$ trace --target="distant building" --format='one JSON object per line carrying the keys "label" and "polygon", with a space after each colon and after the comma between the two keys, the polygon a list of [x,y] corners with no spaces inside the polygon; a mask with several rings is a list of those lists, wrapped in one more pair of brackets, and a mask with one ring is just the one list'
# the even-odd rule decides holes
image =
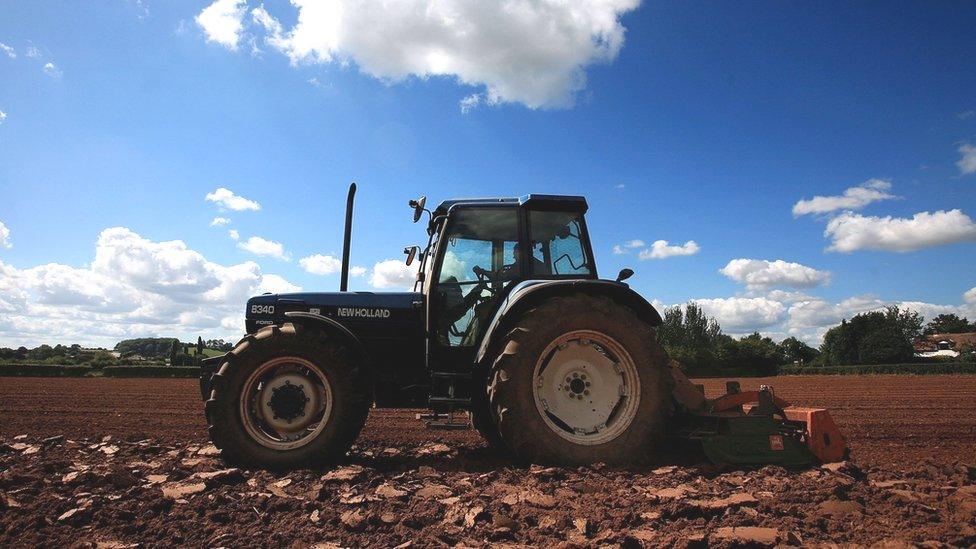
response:
{"label": "distant building", "polygon": [[976,348],[976,332],[968,333],[944,334],[933,334],[924,336],[915,342],[915,356],[920,358],[943,357],[958,357],[963,349],[967,347],[972,348]]}

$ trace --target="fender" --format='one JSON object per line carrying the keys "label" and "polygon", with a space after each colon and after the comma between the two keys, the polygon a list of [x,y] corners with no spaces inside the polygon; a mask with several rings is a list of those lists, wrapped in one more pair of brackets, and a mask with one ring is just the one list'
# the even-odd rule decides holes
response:
{"label": "fender", "polygon": [[366,366],[369,367],[369,357],[361,340],[345,326],[336,320],[317,314],[300,311],[290,311],[284,313],[285,317],[294,323],[301,324],[307,326],[313,326],[334,336],[350,346],[354,353],[358,355]]}
{"label": "fender", "polygon": [[519,283],[510,291],[496,312],[485,332],[474,363],[480,364],[494,339],[500,336],[499,327],[505,324],[507,320],[514,318],[533,305],[551,297],[572,293],[577,291],[591,295],[603,295],[631,308],[639,318],[653,327],[663,324],[661,316],[647,300],[624,283],[609,280],[595,279],[567,279],[563,280],[530,280]]}
{"label": "fender", "polygon": [[[322,330],[336,337],[348,345],[352,350],[363,362],[369,369],[370,365],[369,359],[361,340],[346,327],[335,320],[316,314],[299,311],[292,311],[284,313],[289,321]],[[201,394],[204,401],[210,398],[212,387],[212,377],[216,374],[228,353],[222,355],[201,360],[200,385]]]}

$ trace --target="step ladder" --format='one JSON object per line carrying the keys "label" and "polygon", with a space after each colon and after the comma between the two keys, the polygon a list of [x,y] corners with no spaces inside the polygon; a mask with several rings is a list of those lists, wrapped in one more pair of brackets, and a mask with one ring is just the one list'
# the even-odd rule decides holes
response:
{"label": "step ladder", "polygon": [[[417,419],[423,420],[428,429],[451,430],[467,429],[471,427],[470,415],[467,411],[472,402],[470,396],[463,396],[464,391],[458,391],[458,381],[469,381],[473,378],[469,372],[456,372],[434,371],[430,373],[432,380],[432,389],[428,402],[433,411],[428,413],[420,413],[416,415]],[[440,385],[444,385],[442,394],[437,393]],[[446,408],[446,411],[438,411]],[[442,381],[447,383],[438,383]]]}

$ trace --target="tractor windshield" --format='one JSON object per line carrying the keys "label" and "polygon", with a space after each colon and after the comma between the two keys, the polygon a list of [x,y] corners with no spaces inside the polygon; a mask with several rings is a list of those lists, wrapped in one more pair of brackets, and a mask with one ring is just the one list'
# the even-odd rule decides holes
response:
{"label": "tractor windshield", "polygon": [[470,346],[475,344],[493,308],[494,301],[504,288],[519,277],[519,268],[517,263],[518,217],[516,208],[474,208],[462,210],[452,215],[444,236],[446,242],[442,243],[436,297],[439,316],[438,337],[442,343],[453,346]]}

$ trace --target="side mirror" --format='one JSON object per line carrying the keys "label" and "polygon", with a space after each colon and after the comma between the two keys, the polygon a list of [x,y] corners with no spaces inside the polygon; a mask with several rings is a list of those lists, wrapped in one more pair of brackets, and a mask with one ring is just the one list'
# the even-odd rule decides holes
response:
{"label": "side mirror", "polygon": [[420,249],[419,246],[409,246],[404,249],[404,252],[407,256],[405,263],[408,266],[412,264],[416,256]]}
{"label": "side mirror", "polygon": [[616,282],[622,282],[630,278],[634,274],[633,270],[628,268],[624,268],[617,274]]}
{"label": "side mirror", "polygon": [[426,200],[426,196],[422,196],[416,200],[412,200],[408,203],[414,210],[413,222],[415,223],[418,222],[421,216],[425,209]]}

